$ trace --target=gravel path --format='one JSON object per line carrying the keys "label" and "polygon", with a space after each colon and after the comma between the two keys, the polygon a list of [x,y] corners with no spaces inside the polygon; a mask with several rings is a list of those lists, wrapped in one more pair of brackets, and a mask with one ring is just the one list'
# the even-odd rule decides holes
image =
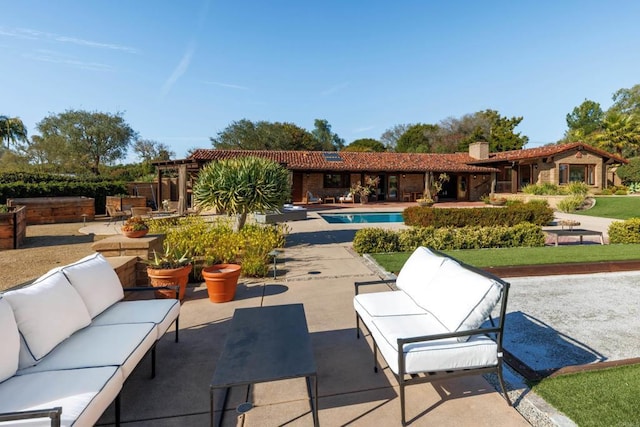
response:
{"label": "gravel path", "polygon": [[82,227],[82,223],[68,223],[64,224],[30,225],[27,228],[27,236],[21,249],[0,251],[0,291],[32,281],[53,268],[73,262],[92,253],[91,247],[94,236],[81,234],[78,230]]}

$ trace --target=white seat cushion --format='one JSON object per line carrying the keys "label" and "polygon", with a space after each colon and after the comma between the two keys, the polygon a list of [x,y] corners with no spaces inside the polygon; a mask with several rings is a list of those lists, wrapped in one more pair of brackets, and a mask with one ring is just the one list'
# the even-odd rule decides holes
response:
{"label": "white seat cushion", "polygon": [[74,263],[64,267],[61,270],[71,284],[79,293],[88,309],[91,318],[96,316],[110,306],[124,298],[124,294],[121,282],[118,277],[113,268],[100,252],[86,257]]}
{"label": "white seat cushion", "polygon": [[180,306],[179,301],[172,299],[159,299],[156,300],[121,301],[115,304],[110,307],[97,317],[93,319],[93,326],[134,323],[147,323],[151,322],[155,323],[157,332],[155,340],[159,340],[178,316],[180,312]]}
{"label": "white seat cushion", "polygon": [[407,260],[401,269],[396,280],[396,286],[407,293],[420,305],[419,299],[423,293],[428,294],[425,290],[434,278],[443,262],[450,259],[435,254],[425,247],[418,247]]}
{"label": "white seat cushion", "polygon": [[[454,338],[449,339],[408,344],[404,345],[405,361],[405,373],[433,372],[493,366],[497,366],[497,343],[485,336],[475,336],[467,341],[461,342]],[[397,339],[434,334],[447,333],[446,329],[429,314],[420,316],[407,316],[377,317],[373,319],[370,331],[390,369],[397,374],[398,370]]]}
{"label": "white seat cushion", "polygon": [[78,292],[74,289],[60,271],[55,271],[47,274],[37,280],[34,284],[17,290],[7,292],[3,295],[12,307],[19,330],[31,354],[35,360],[39,360],[47,354],[57,345],[78,330],[90,324],[91,319],[84,303]]}
{"label": "white seat cushion", "polygon": [[[80,369],[35,373],[29,375],[15,376],[0,384],[0,413],[53,408],[58,406],[62,407],[61,426],[93,426],[122,389],[123,381],[122,375],[116,367],[102,367],[98,368]],[[26,421],[19,421],[7,423],[0,423],[0,425],[41,426],[50,426],[49,418]]]}
{"label": "white seat cushion", "polygon": [[14,375],[18,368],[20,344],[20,339],[17,324],[11,307],[7,301],[0,296],[0,382]]}
{"label": "white seat cushion", "polygon": [[57,347],[35,366],[19,370],[16,375],[23,375],[37,372],[107,366],[120,366],[125,379],[129,376],[132,371],[147,352],[155,344],[157,332],[154,323],[140,323],[138,324],[131,324],[92,326],[77,332]]}
{"label": "white seat cushion", "polygon": [[404,291],[390,291],[386,292],[378,292],[361,294],[354,296],[354,308],[367,326],[372,318],[378,316],[418,315],[426,314],[425,310],[417,305]]}
{"label": "white seat cushion", "polygon": [[501,296],[502,284],[482,275],[467,269],[455,262],[448,260],[443,263],[429,286],[416,302],[439,319],[448,330],[455,331],[474,329],[480,326],[488,317]]}

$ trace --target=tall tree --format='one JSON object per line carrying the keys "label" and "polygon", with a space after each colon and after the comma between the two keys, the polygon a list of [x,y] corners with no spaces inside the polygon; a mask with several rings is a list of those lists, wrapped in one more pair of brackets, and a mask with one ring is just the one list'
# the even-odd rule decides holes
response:
{"label": "tall tree", "polygon": [[385,145],[381,142],[375,139],[369,138],[361,138],[353,141],[343,149],[343,151],[362,152],[382,152],[386,151]]}
{"label": "tall tree", "polygon": [[151,140],[145,139],[138,139],[133,144],[133,149],[143,163],[149,163],[155,161],[164,161],[169,160],[176,155],[166,144]]}
{"label": "tall tree", "polygon": [[11,143],[15,146],[18,141],[27,142],[27,131],[23,123],[20,118],[16,117],[11,118],[11,117],[0,115],[0,141],[6,141],[6,148],[10,148]]}
{"label": "tall tree", "polygon": [[612,99],[614,103],[610,108],[609,111],[614,111],[625,115],[636,114],[640,114],[640,84],[638,84],[629,89],[624,88],[620,89],[613,94]]}
{"label": "tall tree", "polygon": [[634,115],[629,115],[613,111],[609,111],[604,118],[602,131],[598,132],[595,137],[595,141],[599,147],[607,151],[626,157],[637,156],[640,152],[640,120]]}
{"label": "tall tree", "polygon": [[411,126],[401,135],[396,144],[396,152],[410,152],[427,153],[432,152],[432,150],[437,141],[439,133],[439,127],[436,125],[419,123]]}
{"label": "tall tree", "polygon": [[345,141],[332,131],[331,126],[326,119],[315,119],[314,124],[314,129],[312,132],[313,136],[320,145],[322,151],[334,151],[341,150],[344,146]]}
{"label": "tall tree", "polygon": [[273,123],[264,121],[255,122],[245,119],[234,121],[215,137],[210,138],[213,146],[217,149],[267,150],[320,150],[320,144],[316,141],[311,133],[291,123],[283,123],[277,122]]}
{"label": "tall tree", "polygon": [[386,146],[387,151],[395,151],[397,143],[400,138],[408,129],[415,124],[398,124],[384,131],[380,138],[381,142]]}
{"label": "tall tree", "polygon": [[98,112],[90,112],[82,110],[68,110],[63,113],[46,117],[36,125],[41,134],[43,139],[56,138],[62,138],[70,153],[74,158],[79,166],[86,168],[96,175],[100,173],[99,168],[102,164],[111,162],[125,157],[128,148],[138,134],[124,121],[121,113],[114,114]]}
{"label": "tall tree", "polygon": [[588,142],[593,139],[593,134],[602,129],[604,117],[605,115],[599,103],[586,99],[583,103],[572,110],[572,112],[566,115],[566,120],[568,128],[564,138],[569,141],[581,141]]}

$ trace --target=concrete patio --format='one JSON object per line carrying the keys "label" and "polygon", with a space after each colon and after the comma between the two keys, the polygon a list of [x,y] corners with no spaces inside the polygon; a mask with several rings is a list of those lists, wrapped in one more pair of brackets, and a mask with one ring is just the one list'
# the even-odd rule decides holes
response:
{"label": "concrete patio", "polygon": [[[285,252],[278,261],[278,275],[264,280],[241,280],[234,302],[219,304],[209,303],[205,286],[190,287],[182,307],[180,322],[180,342],[175,344],[169,334],[158,345],[157,378],[150,379],[150,361],[141,363],[125,385],[122,394],[122,423],[129,426],[208,426],[210,422],[209,385],[225,339],[230,320],[236,308],[303,303],[318,371],[319,391],[319,422],[326,426],[355,425],[400,425],[400,407],[396,380],[387,368],[374,374],[369,340],[356,339],[354,310],[352,304],[354,280],[376,280],[374,272],[349,248],[355,229],[362,226],[349,225],[339,226],[327,224],[315,214],[307,220],[288,223],[292,229]],[[516,409],[512,408],[487,380],[480,376],[412,386],[407,389],[407,418],[415,425],[442,425],[513,426],[529,424]],[[231,389],[223,421],[224,426],[248,426],[313,425],[304,379],[295,379]],[[100,425],[112,425],[114,418],[113,405],[101,416]],[[236,412],[236,406],[247,401],[253,403],[253,409],[240,417]]]}

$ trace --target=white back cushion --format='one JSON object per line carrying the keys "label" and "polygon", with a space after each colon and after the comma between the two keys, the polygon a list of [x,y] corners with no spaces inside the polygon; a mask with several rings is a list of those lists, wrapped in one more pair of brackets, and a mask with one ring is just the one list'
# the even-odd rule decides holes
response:
{"label": "white back cushion", "polygon": [[67,338],[76,331],[90,324],[91,319],[84,303],[77,291],[72,287],[61,271],[55,271],[46,274],[30,286],[13,291],[5,292],[4,297],[11,306],[20,332],[29,350],[35,360],[39,360],[52,350],[55,346]]}
{"label": "white back cushion", "polygon": [[500,298],[502,288],[502,284],[465,268],[453,260],[447,259],[441,266],[425,294],[425,298],[420,299],[419,305],[430,312],[451,332],[462,330],[474,329],[480,326],[489,315]]}
{"label": "white back cushion", "polygon": [[62,271],[72,285],[81,296],[92,318],[103,312],[107,308],[124,298],[122,285],[116,273],[107,260],[99,253],[95,253],[80,260],[73,264],[63,267]]}
{"label": "white back cushion", "polygon": [[396,286],[406,292],[419,306],[421,298],[428,298],[428,286],[437,273],[441,265],[447,258],[435,254],[425,247],[418,247],[404,264],[396,280]]}
{"label": "white back cushion", "polygon": [[8,302],[0,296],[0,383],[14,375],[18,368],[19,351],[20,347],[20,341],[18,329],[12,309]]}

